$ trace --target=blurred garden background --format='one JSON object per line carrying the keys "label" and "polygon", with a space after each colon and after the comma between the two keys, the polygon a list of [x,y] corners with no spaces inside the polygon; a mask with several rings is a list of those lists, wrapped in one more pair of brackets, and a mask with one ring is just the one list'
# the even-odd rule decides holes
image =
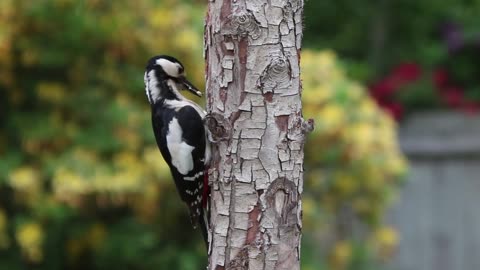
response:
{"label": "blurred garden background", "polygon": [[[191,228],[184,205],[180,203],[166,167],[157,149],[150,124],[150,109],[144,93],[143,76],[145,62],[151,55],[168,54],[182,60],[192,81],[200,88],[204,87],[203,27],[206,5],[202,0],[140,0],[136,1],[70,0],[0,0],[0,269],[198,269],[207,262],[200,234]],[[302,269],[339,270],[379,270],[393,267],[398,270],[463,269],[480,269],[478,265],[448,268],[442,261],[456,247],[464,261],[480,250],[480,212],[471,208],[480,189],[478,165],[480,129],[476,115],[480,108],[480,55],[479,0],[436,0],[316,1],[306,1],[302,74],[305,118],[315,118],[316,128],[307,141],[302,251]],[[437,235],[425,243],[417,234],[449,219],[466,221],[438,228]],[[428,253],[411,251],[412,255],[403,252],[402,243],[407,243],[406,249],[420,247]],[[410,167],[398,144],[398,134],[411,162]],[[456,238],[449,238],[452,231],[472,231],[473,235],[462,233]],[[415,255],[426,257],[421,267],[416,266]],[[447,174],[441,183],[449,183],[438,187],[436,178]],[[451,179],[465,182],[463,186],[452,183]],[[439,259],[430,246],[439,248]],[[463,216],[458,209],[470,209]],[[470,128],[465,132],[459,130],[460,126]],[[443,173],[438,168],[453,168]],[[407,263],[397,260],[398,253]]]}

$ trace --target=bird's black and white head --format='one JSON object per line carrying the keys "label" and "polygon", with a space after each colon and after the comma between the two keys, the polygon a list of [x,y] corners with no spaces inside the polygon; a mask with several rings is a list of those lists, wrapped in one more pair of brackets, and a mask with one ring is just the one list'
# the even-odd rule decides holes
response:
{"label": "bird's black and white head", "polygon": [[161,99],[178,100],[185,99],[180,93],[179,90],[188,90],[198,96],[202,95],[200,91],[191,83],[186,78],[184,68],[184,66],[174,57],[163,55],[153,57],[148,61],[144,77],[145,87],[146,92],[149,102],[152,104]]}

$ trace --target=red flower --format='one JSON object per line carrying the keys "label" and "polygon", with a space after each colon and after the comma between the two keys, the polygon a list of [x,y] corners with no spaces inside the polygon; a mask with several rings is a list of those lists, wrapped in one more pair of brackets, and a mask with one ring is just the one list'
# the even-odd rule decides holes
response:
{"label": "red flower", "polygon": [[395,68],[392,74],[393,77],[399,80],[402,84],[418,80],[422,73],[421,69],[418,64],[412,63],[402,63]]}
{"label": "red flower", "polygon": [[[402,63],[395,68],[388,76],[377,82],[369,87],[371,94],[380,106],[395,119],[398,121],[402,118],[405,112],[404,106],[395,99],[397,99],[396,92],[402,90],[405,86],[414,82],[420,79],[422,75],[422,71],[420,66],[414,63]],[[449,107],[456,108],[468,113],[480,113],[480,102],[474,102],[467,100],[463,89],[450,85],[448,72],[444,69],[440,68],[433,71],[431,78],[433,84],[437,89],[442,102]]]}
{"label": "red flower", "polygon": [[465,103],[465,98],[462,89],[454,87],[450,87],[446,89],[441,93],[441,94],[443,101],[449,106],[454,107],[458,107],[463,104]]}
{"label": "red flower", "polygon": [[438,69],[433,72],[432,79],[434,83],[434,84],[437,88],[442,89],[446,87],[448,83],[448,73],[443,69]]}
{"label": "red flower", "polygon": [[369,88],[372,94],[375,98],[380,99],[391,96],[397,89],[392,80],[388,78],[387,78],[378,82]]}
{"label": "red flower", "polygon": [[404,109],[402,105],[398,103],[391,103],[387,108],[388,112],[392,115],[394,119],[399,120],[403,117],[404,113]]}
{"label": "red flower", "polygon": [[469,101],[466,101],[461,105],[460,109],[465,112],[469,114],[474,114],[480,112],[480,104],[478,103],[473,102]]}
{"label": "red flower", "polygon": [[391,101],[377,100],[377,102],[379,105],[381,107],[396,120],[398,121],[399,120],[403,117],[404,113],[404,109],[402,105],[399,103]]}

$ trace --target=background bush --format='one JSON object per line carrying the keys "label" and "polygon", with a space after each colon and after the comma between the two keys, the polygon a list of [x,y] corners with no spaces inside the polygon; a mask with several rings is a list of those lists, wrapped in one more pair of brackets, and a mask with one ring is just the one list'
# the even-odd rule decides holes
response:
{"label": "background bush", "polygon": [[[305,44],[311,47],[336,50],[346,62],[346,67],[349,75],[369,85],[378,103],[399,120],[404,114],[421,110],[444,109],[457,109],[470,113],[478,113],[480,109],[480,90],[478,86],[480,75],[477,62],[480,57],[480,30],[478,20],[479,0],[467,0],[461,1],[449,0],[443,1],[427,0],[423,1],[407,0],[402,1],[380,0],[367,2],[359,1],[340,0],[335,2],[323,1],[307,1],[305,12],[306,23]],[[398,72],[407,66],[414,67],[418,71],[416,78],[409,77],[398,80]],[[443,83],[439,84],[438,79],[443,77]]]}
{"label": "background bush", "polygon": [[[150,109],[144,93],[143,73],[145,61],[154,54],[165,53],[178,57],[186,66],[189,76],[196,85],[203,87],[203,70],[202,45],[204,6],[195,1],[170,0],[166,1],[144,0],[136,1],[2,0],[0,7],[0,269],[196,269],[205,263],[204,248],[198,232],[193,231],[188,221],[187,212],[179,200],[166,167],[156,147],[150,124]],[[306,192],[304,197],[305,225],[303,264],[305,269],[331,266],[336,269],[344,269],[350,265],[365,265],[379,255],[386,258],[397,242],[395,231],[383,225],[382,217],[406,166],[397,148],[394,122],[379,110],[360,84],[348,79],[343,67],[332,51],[315,52],[308,50],[302,56],[305,105],[305,116],[315,118],[318,127],[309,139],[306,156]],[[355,235],[343,220],[360,224],[364,232]]]}

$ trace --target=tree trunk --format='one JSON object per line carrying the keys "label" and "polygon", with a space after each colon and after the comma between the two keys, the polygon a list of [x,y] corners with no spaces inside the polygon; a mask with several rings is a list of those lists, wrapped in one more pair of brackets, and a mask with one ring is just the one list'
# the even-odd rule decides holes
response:
{"label": "tree trunk", "polygon": [[312,130],[312,123],[303,121],[301,110],[301,89],[299,65],[302,29],[303,0],[210,0],[205,30],[205,53],[207,64],[207,123],[214,139],[213,163],[210,170],[211,200],[211,223],[212,231],[209,253],[209,270],[227,269],[300,269],[301,205],[301,195],[303,187],[303,148],[306,131]]}

